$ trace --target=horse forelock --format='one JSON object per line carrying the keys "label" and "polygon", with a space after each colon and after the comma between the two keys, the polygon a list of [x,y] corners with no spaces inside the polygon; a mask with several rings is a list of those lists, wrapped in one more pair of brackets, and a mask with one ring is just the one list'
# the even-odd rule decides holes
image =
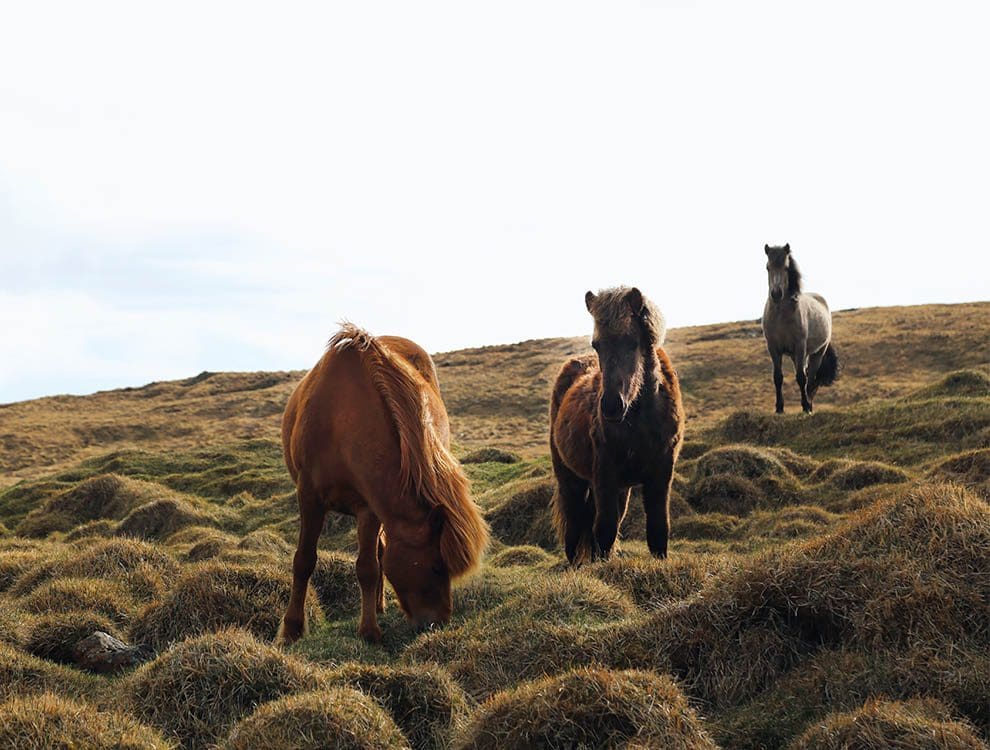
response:
{"label": "horse forelock", "polygon": [[460,465],[445,446],[437,430],[429,405],[428,385],[412,364],[392,351],[381,341],[355,326],[348,324],[331,339],[331,345],[338,349],[353,346],[366,353],[364,360],[374,383],[389,411],[398,434],[400,449],[400,485],[404,494],[413,493],[432,509],[441,509],[445,517],[440,540],[441,555],[452,578],[462,576],[477,566],[489,540],[488,527],[470,496],[469,482]]}
{"label": "horse forelock", "polygon": [[634,314],[627,301],[627,296],[632,288],[623,286],[602,290],[596,296],[593,308],[593,316],[597,325],[611,332],[621,334],[629,332],[638,322],[651,345],[658,346],[664,343],[666,332],[665,319],[658,307],[643,295],[643,308],[639,315]]}

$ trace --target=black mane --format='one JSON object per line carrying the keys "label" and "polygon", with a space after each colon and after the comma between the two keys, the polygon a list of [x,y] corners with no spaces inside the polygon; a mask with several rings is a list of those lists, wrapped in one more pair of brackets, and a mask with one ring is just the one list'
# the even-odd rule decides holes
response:
{"label": "black mane", "polygon": [[788,296],[795,297],[801,293],[802,289],[802,278],[801,273],[792,255],[789,260],[788,271]]}

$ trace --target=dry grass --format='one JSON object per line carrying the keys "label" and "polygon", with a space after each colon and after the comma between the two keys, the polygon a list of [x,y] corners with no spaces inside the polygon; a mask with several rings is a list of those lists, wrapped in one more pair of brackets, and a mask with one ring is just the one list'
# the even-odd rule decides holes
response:
{"label": "dry grass", "polygon": [[420,667],[397,667],[366,665],[353,663],[342,666],[331,673],[331,680],[361,691],[375,700],[391,715],[411,745],[418,750],[442,750],[448,747],[453,735],[464,723],[467,717],[469,705],[463,690],[442,667],[433,664]]}
{"label": "dry grass", "polygon": [[849,748],[861,748],[865,750],[895,748],[906,750],[986,750],[988,746],[975,735],[972,727],[953,718],[950,711],[937,701],[928,699],[903,702],[870,701],[856,711],[831,715],[822,722],[809,729],[789,745],[789,750],[845,750]]}
{"label": "dry grass", "polygon": [[575,670],[562,675],[533,682],[493,696],[480,707],[455,746],[459,748],[489,749],[541,747],[645,748],[660,747],[676,750],[716,749],[681,692],[669,678],[646,672],[633,671],[615,672],[594,668]]}
{"label": "dry grass", "polygon": [[92,695],[97,691],[99,684],[94,678],[74,670],[28,654],[12,645],[0,642],[0,700],[6,700],[17,697],[51,692],[74,697]]}
{"label": "dry grass", "polygon": [[337,750],[399,750],[410,747],[395,722],[371,699],[357,691],[345,688],[336,688],[287,697],[267,703],[236,725],[225,742],[218,746],[223,750],[254,750],[258,748],[283,748],[287,750],[321,750],[328,747]]}
{"label": "dry grass", "polygon": [[49,694],[33,697],[18,697],[0,705],[0,747],[22,750],[65,750],[72,748],[91,750],[164,750],[174,748],[174,744],[166,740],[156,731],[119,712],[98,710],[94,706]]}
{"label": "dry grass", "polygon": [[116,624],[110,619],[88,610],[81,610],[41,615],[34,618],[25,627],[24,647],[26,651],[38,657],[65,664],[73,663],[72,651],[76,644],[96,631],[101,631],[116,637],[120,636]]}
{"label": "dry grass", "polygon": [[[131,640],[139,644],[148,645],[159,651],[182,639],[230,627],[243,627],[264,641],[274,638],[288,602],[291,585],[291,569],[285,565],[278,566],[267,563],[248,565],[233,565],[212,561],[188,566],[162,600],[153,602],[136,615],[130,629]],[[312,623],[319,623],[324,617],[315,591],[310,590],[307,600],[307,615]]]}
{"label": "dry grass", "polygon": [[223,739],[234,724],[261,704],[291,693],[313,690],[325,684],[325,680],[319,671],[297,659],[259,642],[244,631],[228,630],[185,641],[139,669],[128,678],[122,695],[126,696],[129,708],[140,720],[159,729],[190,749],[205,748]]}
{"label": "dry grass", "polygon": [[118,583],[101,579],[83,578],[59,578],[42,584],[20,599],[19,604],[26,612],[37,614],[64,613],[79,611],[86,611],[107,617],[119,625],[124,623],[128,620],[136,605],[124,587]]}

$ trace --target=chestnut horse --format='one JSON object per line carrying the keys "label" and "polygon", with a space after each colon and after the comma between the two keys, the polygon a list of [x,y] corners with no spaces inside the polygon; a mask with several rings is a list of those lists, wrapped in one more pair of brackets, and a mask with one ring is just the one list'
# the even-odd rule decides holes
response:
{"label": "chestnut horse", "polygon": [[609,557],[627,508],[631,486],[642,485],[648,547],[655,558],[667,557],[669,528],[669,498],[674,468],[683,440],[684,416],[678,377],[662,346],[666,325],[660,311],[635,288],[622,287],[586,294],[586,306],[594,319],[593,354],[572,359],[561,368],[552,393],[550,416],[550,447],[557,488],[553,500],[555,524],[569,563]]}
{"label": "chestnut horse", "polygon": [[451,581],[475,568],[488,541],[487,526],[469,495],[469,481],[449,451],[449,423],[432,358],[414,342],[398,337],[375,337],[347,323],[330,340],[325,355],[302,380],[289,399],[282,422],[283,448],[288,469],[296,484],[300,513],[300,533],[293,564],[293,585],[278,639],[289,644],[301,636],[305,628],[304,604],[308,582],[317,560],[317,544],[328,509],[357,517],[358,552],[356,571],[361,591],[360,635],[373,643],[382,639],[376,615],[384,609],[383,575],[388,578],[408,619],[420,628],[447,622],[451,614]]}

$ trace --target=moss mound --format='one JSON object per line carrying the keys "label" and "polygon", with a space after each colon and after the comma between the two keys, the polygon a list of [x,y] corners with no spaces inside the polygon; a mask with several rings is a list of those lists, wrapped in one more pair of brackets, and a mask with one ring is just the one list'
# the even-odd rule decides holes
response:
{"label": "moss mound", "polygon": [[963,484],[979,492],[985,496],[990,496],[990,448],[983,448],[954,455],[939,462],[929,472],[929,477],[938,480],[946,480]]}
{"label": "moss mound", "polygon": [[85,523],[76,527],[67,533],[63,538],[66,543],[97,538],[108,538],[112,536],[118,525],[112,520],[108,519],[100,519]]}
{"label": "moss mound", "polygon": [[540,477],[511,482],[488,493],[479,501],[487,508],[486,516],[493,535],[507,545],[532,545],[553,551],[558,545],[550,510],[550,503],[554,490],[554,480]]}
{"label": "moss mound", "polygon": [[283,748],[287,750],[322,750],[327,747],[342,750],[389,750],[410,746],[395,723],[374,701],[357,691],[345,687],[328,690],[286,697],[264,705],[234,727],[226,741],[219,746],[224,750],[253,750],[257,748]]}
{"label": "moss mound", "polygon": [[576,571],[568,570],[560,574],[542,574],[531,581],[523,589],[483,617],[499,620],[522,619],[529,622],[537,621],[551,623],[591,623],[622,619],[636,613],[635,606],[629,596],[620,589],[610,586],[598,578]]}
{"label": "moss mound", "polygon": [[55,531],[66,532],[85,522],[102,519],[121,519],[137,506],[171,493],[158,485],[112,474],[105,474],[85,480],[72,489],[49,499],[41,506],[29,512],[17,527],[17,533],[22,536],[33,537],[43,537]]}
{"label": "moss mound", "polygon": [[118,624],[126,622],[135,606],[134,601],[123,586],[115,582],[90,578],[64,578],[46,582],[21,599],[20,606],[27,612],[35,614],[64,613],[79,611],[87,611],[109,618]]}
{"label": "moss mound", "polygon": [[61,750],[65,748],[85,748],[89,750],[162,750],[175,747],[154,730],[141,724],[122,713],[98,710],[93,706],[48,694],[38,696],[14,699],[0,705],[0,746],[25,750]]}
{"label": "moss mound", "polygon": [[919,400],[943,397],[987,397],[990,393],[990,376],[985,372],[979,370],[969,369],[950,373],[934,384],[920,389],[906,398],[910,400]]}
{"label": "moss mound", "polygon": [[352,557],[336,552],[327,552],[320,550],[318,554],[317,564],[310,582],[316,591],[320,602],[328,616],[349,616],[359,609],[361,598],[360,588],[356,578],[355,561]]}
{"label": "moss mound", "polygon": [[81,696],[93,692],[94,679],[77,671],[28,654],[9,644],[0,642],[0,700],[6,700],[13,697],[51,692],[75,696]]}
{"label": "moss mound", "polygon": [[551,562],[555,559],[542,548],[534,545],[519,545],[507,547],[490,557],[489,561],[493,566],[500,567],[527,566],[536,566]]}
{"label": "moss mound", "polygon": [[928,699],[903,702],[871,701],[856,711],[829,715],[823,722],[810,728],[789,746],[789,750],[845,750],[849,748],[861,748],[865,750],[896,748],[907,750],[986,750],[987,746],[974,733],[971,727],[953,719],[949,710],[937,701]]}
{"label": "moss mound", "polygon": [[677,686],[668,678],[647,672],[629,671],[615,672],[598,669],[579,669],[559,676],[536,681],[494,696],[478,709],[469,726],[456,743],[456,747],[482,750],[511,747],[585,747],[604,748],[659,747],[684,750],[716,748]]}
{"label": "moss mound", "polygon": [[71,665],[73,647],[81,640],[96,631],[103,631],[118,638],[118,633],[114,623],[108,618],[92,612],[80,611],[42,615],[32,620],[25,628],[24,648],[37,657]]}
{"label": "moss mound", "polygon": [[589,565],[584,569],[588,574],[627,593],[639,608],[655,609],[677,600],[686,598],[697,592],[714,576],[726,568],[729,563],[729,557],[703,554],[679,553],[664,561],[656,560],[651,557],[614,557],[610,560]]}
{"label": "moss mound", "polygon": [[321,673],[305,663],[274,648],[259,642],[243,631],[228,630],[185,641],[139,669],[127,679],[121,694],[126,696],[130,710],[142,721],[161,730],[189,748],[205,748],[223,739],[234,724],[261,704],[291,693],[316,689],[324,685]]}
{"label": "moss mound", "polygon": [[472,451],[459,460],[463,464],[492,463],[514,464],[521,461],[521,457],[514,453],[496,448],[488,447]]}
{"label": "moss mound", "polygon": [[448,747],[455,731],[463,725],[468,713],[468,703],[464,692],[444,669],[436,665],[421,667],[399,667],[377,666],[353,663],[332,671],[331,679],[358,690],[373,698],[391,715],[413,747],[425,750],[441,750]]}
{"label": "moss mound", "polygon": [[840,490],[852,491],[879,484],[895,484],[910,481],[911,477],[908,473],[898,468],[878,462],[855,462],[854,464],[839,469],[832,473],[829,479],[829,483]]}
{"label": "moss mound", "polygon": [[745,516],[764,503],[764,492],[752,481],[744,477],[728,474],[720,474],[701,478],[691,483],[687,498],[690,505],[699,513],[720,513],[738,516]]}
{"label": "moss mound", "polygon": [[195,507],[183,499],[169,497],[155,500],[140,506],[131,511],[120,521],[115,530],[115,535],[143,539],[164,539],[178,530],[189,526],[209,524],[215,520],[213,515]]}
{"label": "moss mound", "polygon": [[[266,640],[274,638],[288,602],[291,585],[291,572],[288,567],[268,564],[232,565],[212,561],[195,565],[186,569],[162,600],[151,603],[134,618],[130,633],[132,642],[148,645],[158,651],[179,640],[228,627],[243,627],[259,638]],[[307,598],[307,614],[311,622],[322,622],[323,614],[316,593],[311,589]]]}
{"label": "moss mound", "polygon": [[22,595],[32,591],[44,582],[65,577],[77,577],[98,578],[123,585],[134,598],[141,600],[153,599],[161,595],[165,587],[164,580],[173,578],[179,573],[179,565],[171,556],[150,544],[136,540],[112,539],[94,545],[74,553],[65,554],[52,561],[36,567],[18,579],[9,591],[13,595]]}
{"label": "moss mound", "polygon": [[677,674],[692,693],[718,706],[732,706],[769,687],[783,673],[823,647],[904,650],[911,644],[990,643],[990,579],[981,573],[990,554],[990,506],[955,486],[933,486],[913,490],[859,512],[837,529],[821,537],[741,561],[739,567],[710,581],[704,596],[682,601],[657,613],[651,619],[600,634],[603,647],[611,642],[619,666],[651,665]]}

